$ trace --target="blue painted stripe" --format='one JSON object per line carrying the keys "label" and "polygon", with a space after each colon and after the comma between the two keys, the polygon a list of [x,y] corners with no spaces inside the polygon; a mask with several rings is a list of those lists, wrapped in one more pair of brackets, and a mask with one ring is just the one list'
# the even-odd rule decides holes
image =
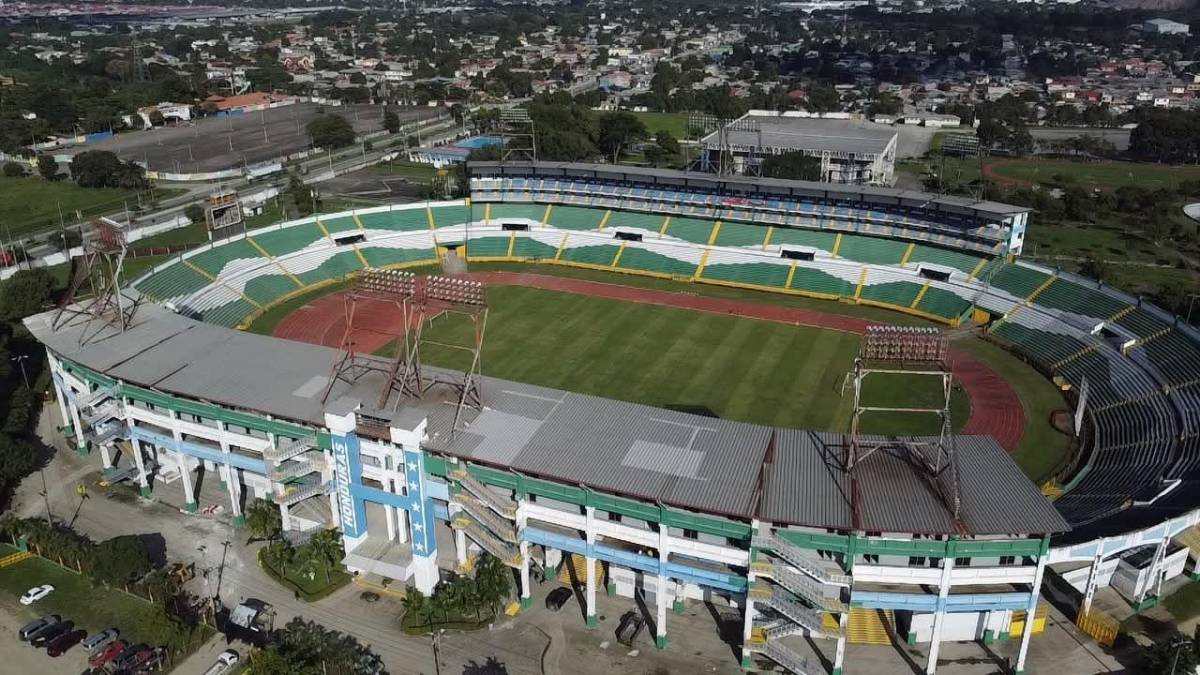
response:
{"label": "blue painted stripe", "polygon": [[266,473],[266,466],[264,461],[251,458],[235,453],[224,453],[217,449],[210,448],[186,441],[176,441],[173,437],[146,431],[137,427],[132,427],[131,434],[133,438],[182,453],[186,455],[220,464],[228,464],[237,468],[250,471],[263,477]]}
{"label": "blue painted stripe", "polygon": [[1026,609],[1030,601],[1030,594],[1018,592],[967,594],[950,595],[943,600],[932,594],[882,592],[859,592],[852,594],[851,605],[875,609],[894,609],[927,612],[943,610],[950,613],[961,612]]}

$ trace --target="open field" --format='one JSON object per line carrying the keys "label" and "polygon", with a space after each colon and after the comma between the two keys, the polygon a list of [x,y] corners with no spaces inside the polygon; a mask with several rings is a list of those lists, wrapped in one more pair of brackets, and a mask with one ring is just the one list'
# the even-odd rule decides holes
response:
{"label": "open field", "polygon": [[634,115],[645,125],[651,136],[655,135],[661,130],[666,130],[677,139],[686,139],[688,135],[687,125],[688,115],[684,113],[644,112],[635,112]]}
{"label": "open field", "polygon": [[[60,221],[69,226],[79,221],[80,215],[84,218],[123,210],[128,203],[131,209],[139,203],[138,191],[101,188],[83,188],[68,180],[50,182],[37,177],[9,178],[4,176],[0,181],[0,236],[14,238],[38,231],[58,229]],[[178,190],[158,189],[154,192],[159,200],[178,194]],[[143,191],[141,197],[147,204],[151,198],[150,192]]]}
{"label": "open field", "polygon": [[[485,375],[666,408],[703,412],[744,422],[822,430],[845,430],[849,420],[852,397],[842,395],[842,384],[858,348],[859,337],[849,333],[515,286],[489,288],[490,311],[483,360]],[[940,384],[931,378],[878,375],[868,379],[865,395],[867,405],[901,405],[930,404],[938,395]],[[932,433],[938,429],[936,419],[881,413],[863,418],[866,431],[881,433]],[[448,319],[427,328],[425,334],[435,340],[460,343],[468,337],[470,323]],[[432,346],[423,348],[423,358],[433,364],[460,369],[469,365],[466,353]],[[970,409],[965,395],[960,392],[954,397],[956,421],[964,423]]]}
{"label": "open field", "polygon": [[1200,179],[1200,166],[1173,166],[1141,163],[1109,161],[1099,162],[1080,162],[1064,160],[1029,159],[994,159],[985,165],[985,172],[995,180],[1023,183],[1061,183],[1064,179],[1073,184],[1088,188],[1109,190],[1124,186],[1136,186],[1152,189],[1177,187],[1180,181]]}
{"label": "open field", "polygon": [[[383,107],[376,105],[323,106],[312,103],[301,103],[267,110],[229,116],[202,118],[171,127],[162,127],[138,132],[118,134],[110,139],[69,149],[71,154],[92,150],[109,150],[125,160],[142,162],[149,170],[168,172],[211,172],[269,161],[303,150],[310,145],[305,125],[322,111],[339,115],[348,120],[358,135],[382,130]],[[439,111],[427,108],[395,109],[403,123],[435,116]]]}
{"label": "open field", "polygon": [[[162,612],[149,602],[118,590],[93,585],[89,579],[36,556],[0,571],[0,606],[25,622],[44,615],[54,613],[71,620],[90,634],[112,627],[119,628],[123,638],[134,643],[145,643],[152,646],[165,643],[175,629]],[[47,583],[55,587],[55,592],[30,607],[20,606],[18,597],[31,587]],[[7,555],[15,550],[9,545],[0,546],[0,555]]]}

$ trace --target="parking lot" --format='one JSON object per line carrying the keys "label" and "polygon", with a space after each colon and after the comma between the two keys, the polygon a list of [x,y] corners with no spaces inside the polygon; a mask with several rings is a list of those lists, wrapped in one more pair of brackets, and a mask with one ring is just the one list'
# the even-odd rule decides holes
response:
{"label": "parking lot", "polygon": [[29,620],[4,607],[0,607],[0,661],[3,665],[0,670],[6,673],[66,673],[73,674],[81,672],[88,667],[86,654],[77,646],[56,659],[50,659],[44,649],[36,649],[17,639],[17,631]]}
{"label": "parking lot", "polygon": [[[111,139],[70,148],[60,154],[75,154],[91,150],[112,151],[125,161],[136,161],[155,171],[192,173],[217,171],[270,161],[306,149],[310,142],[304,126],[322,111],[344,117],[359,135],[383,130],[383,107],[376,105],[323,106],[313,103],[299,104],[229,116],[201,118],[175,126],[118,134]],[[402,123],[436,116],[441,111],[433,108],[398,109],[392,106]]]}

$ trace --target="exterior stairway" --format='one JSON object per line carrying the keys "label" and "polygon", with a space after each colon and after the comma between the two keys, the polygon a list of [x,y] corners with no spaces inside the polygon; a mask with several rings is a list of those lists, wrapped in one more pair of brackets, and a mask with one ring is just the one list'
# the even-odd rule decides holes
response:
{"label": "exterior stairway", "polygon": [[274,480],[284,480],[294,478],[321,471],[324,466],[324,456],[318,455],[311,459],[296,461],[285,461],[277,465],[268,462],[268,474]]}
{"label": "exterior stairway", "polygon": [[463,506],[466,512],[504,541],[510,543],[515,544],[519,542],[518,534],[513,523],[502,518],[470,494],[460,493],[453,497],[454,502]]}
{"label": "exterior stairway", "polygon": [[777,641],[768,641],[756,643],[752,641],[748,646],[750,650],[761,654],[769,658],[783,668],[795,675],[808,675],[820,672],[819,666],[810,665],[809,660]]}
{"label": "exterior stairway", "polygon": [[785,565],[770,561],[757,561],[751,564],[752,569],[757,576],[764,576],[773,579],[776,583],[802,598],[814,606],[833,612],[841,613],[846,610],[845,603],[839,598],[826,596],[824,592],[824,584],[805,574],[798,573],[790,569]]}
{"label": "exterior stairway", "polygon": [[94,406],[102,401],[106,398],[111,397],[114,391],[112,387],[100,387],[94,391],[78,397],[75,402],[78,408],[83,409]]}
{"label": "exterior stairway", "polygon": [[460,511],[451,522],[451,526],[456,530],[462,530],[484,549],[501,560],[505,564],[511,567],[519,568],[521,564],[521,555],[517,548],[504,542],[466,513]]}
{"label": "exterior stairway", "polygon": [[108,420],[121,416],[123,411],[121,402],[114,399],[110,399],[95,407],[81,408],[81,414],[80,416],[82,424],[86,426],[94,426]]}
{"label": "exterior stairway", "polygon": [[465,468],[460,466],[449,473],[450,478],[459,482],[461,486],[469,492],[481,502],[505,518],[512,520],[516,519],[517,503],[513,499],[500,496],[469,474]]}
{"label": "exterior stairway", "polygon": [[325,493],[325,484],[319,481],[314,483],[297,487],[296,489],[289,490],[281,494],[274,495],[273,500],[278,505],[290,506],[306,499]]}
{"label": "exterior stairway", "polygon": [[890,610],[882,610],[857,607],[850,610],[848,634],[848,641],[853,644],[891,645],[890,627],[894,625],[894,613]]}
{"label": "exterior stairway", "polygon": [[317,449],[316,438],[312,436],[293,440],[277,447],[269,447],[263,450],[263,456],[266,461],[277,463],[282,462],[302,454],[311,450]]}
{"label": "exterior stairway", "polygon": [[[749,597],[754,601],[770,607],[797,624],[804,631],[815,637],[837,637],[836,630],[831,636],[824,620],[824,612],[806,606],[790,597],[787,592],[766,582],[756,581],[749,591]],[[793,631],[786,634],[791,634],[799,631]]]}
{"label": "exterior stairway", "polygon": [[827,565],[813,556],[812,552],[794,545],[773,534],[766,534],[753,536],[752,545],[757,548],[763,548],[771,550],[775,555],[788,563],[798,570],[825,584],[833,584],[847,587],[851,585],[851,577],[829,569]]}

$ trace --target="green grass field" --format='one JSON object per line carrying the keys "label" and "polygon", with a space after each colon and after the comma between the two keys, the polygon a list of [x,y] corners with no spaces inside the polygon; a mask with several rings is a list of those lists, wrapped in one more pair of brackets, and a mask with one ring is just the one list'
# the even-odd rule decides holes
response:
{"label": "green grass field", "polygon": [[1063,176],[1076,185],[1098,189],[1113,189],[1123,186],[1139,186],[1151,189],[1162,188],[1175,188],[1181,180],[1200,180],[1200,167],[1190,166],[1173,166],[1142,163],[1109,161],[1103,162],[1080,162],[1065,160],[1033,159],[999,160],[993,165],[996,176],[1035,183],[1060,182]]}
{"label": "green grass field", "polygon": [[[78,221],[78,213],[85,217],[120,211],[128,203],[131,209],[138,204],[138,191],[127,190],[82,188],[67,180],[52,182],[33,177],[18,178],[0,178],[0,225],[5,226],[4,236],[14,236],[59,228],[61,207],[61,219],[68,224]],[[178,194],[180,190],[158,189],[155,194],[159,200]],[[150,192],[143,192],[142,197],[146,202],[150,199]]]}
{"label": "green grass field", "polygon": [[[92,585],[90,580],[40,558],[34,557],[0,571],[0,605],[24,622],[47,614],[56,613],[92,633],[116,626],[124,638],[134,643],[161,644],[175,629],[150,602],[118,590]],[[30,607],[21,606],[17,600],[28,588],[47,583],[55,587],[54,593]],[[16,549],[0,545],[0,555],[6,555]]]}
{"label": "green grass field", "polygon": [[[844,376],[850,369],[860,341],[854,334],[715,314],[513,286],[500,286],[489,289],[490,309],[483,361],[485,375],[667,408],[710,411],[723,419],[820,430],[844,430],[849,420],[852,397],[841,393]],[[939,382],[927,377],[876,375],[867,380],[866,404],[890,406],[932,403],[939,395]],[[933,433],[939,428],[936,418],[877,412],[863,418],[867,432],[904,434]],[[460,343],[469,336],[470,322],[447,318],[425,330],[434,340]],[[464,352],[431,346],[423,348],[423,357],[433,364],[462,369],[468,365]],[[953,397],[956,422],[964,423],[970,411],[966,396],[960,392]]]}
{"label": "green grass field", "polygon": [[633,113],[646,127],[651,136],[655,135],[661,130],[666,130],[674,137],[681,140],[687,138],[687,123],[688,115],[684,113],[642,112]]}

